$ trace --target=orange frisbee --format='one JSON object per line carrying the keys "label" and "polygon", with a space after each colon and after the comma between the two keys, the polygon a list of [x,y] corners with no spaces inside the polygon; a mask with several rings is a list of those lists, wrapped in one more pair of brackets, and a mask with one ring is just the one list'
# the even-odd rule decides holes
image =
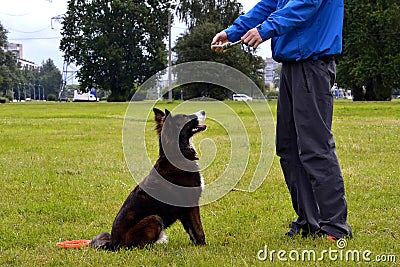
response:
{"label": "orange frisbee", "polygon": [[57,246],[63,248],[68,249],[72,248],[73,249],[80,249],[82,247],[90,246],[89,245],[91,241],[92,240],[71,240],[73,241],[68,241],[60,242],[56,244]]}

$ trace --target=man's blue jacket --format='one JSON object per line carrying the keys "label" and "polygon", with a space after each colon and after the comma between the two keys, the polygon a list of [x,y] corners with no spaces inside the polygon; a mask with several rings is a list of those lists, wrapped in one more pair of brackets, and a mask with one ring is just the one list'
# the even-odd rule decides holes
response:
{"label": "man's blue jacket", "polygon": [[225,30],[231,43],[237,41],[250,29],[257,27],[259,33],[264,41],[272,38],[271,42],[273,58],[278,61],[297,61],[312,58],[316,59],[319,57],[342,54],[342,36],[344,5],[343,0],[261,0],[256,6],[247,13],[241,16],[235,20],[232,26]]}

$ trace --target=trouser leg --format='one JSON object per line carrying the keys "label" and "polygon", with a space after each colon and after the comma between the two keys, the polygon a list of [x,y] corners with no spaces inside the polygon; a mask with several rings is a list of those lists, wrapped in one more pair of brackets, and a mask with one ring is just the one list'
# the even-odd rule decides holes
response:
{"label": "trouser leg", "polygon": [[[335,65],[334,61],[328,64],[321,61],[289,63],[283,65],[282,71],[281,86],[278,107],[277,136],[277,154],[287,166],[282,166],[292,199],[295,210],[298,214],[300,219],[304,219],[313,226],[316,220],[320,228],[329,234],[340,237],[351,233],[351,229],[346,222],[347,212],[347,205],[344,195],[344,187],[343,180],[335,150],[335,145],[331,131],[333,101],[330,89],[335,77]],[[292,140],[296,139],[296,145]]]}
{"label": "trouser leg", "polygon": [[[321,229],[331,235],[341,237],[344,235],[351,235],[351,229],[346,221],[347,215],[347,205],[344,193],[344,184],[339,164],[335,150],[335,143],[331,132],[333,105],[333,98],[330,89],[334,82],[336,70],[334,60],[328,64],[319,60],[314,62],[310,61],[295,63],[290,63],[291,67],[291,72],[288,79],[292,90],[292,100],[293,117],[297,138],[297,148],[301,164],[307,174],[312,186],[312,189],[316,204],[319,209],[319,225]],[[307,192],[299,192],[300,195],[307,194]],[[303,203],[304,206],[308,206],[308,203]]]}
{"label": "trouser leg", "polygon": [[296,221],[292,223],[292,234],[302,228],[306,233],[318,231],[319,227],[318,220],[319,222],[318,208],[314,196],[309,176],[303,167],[298,154],[297,134],[295,124],[293,110],[293,100],[292,87],[290,83],[291,70],[291,66],[284,65],[282,70],[281,83],[278,100],[277,121],[277,133],[276,135],[277,151],[287,186],[291,195],[292,205],[298,217]]}

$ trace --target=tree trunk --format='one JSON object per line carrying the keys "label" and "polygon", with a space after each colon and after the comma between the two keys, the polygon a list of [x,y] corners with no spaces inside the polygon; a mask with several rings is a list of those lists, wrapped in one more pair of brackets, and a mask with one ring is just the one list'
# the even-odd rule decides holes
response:
{"label": "tree trunk", "polygon": [[124,93],[122,89],[118,88],[119,89],[112,89],[111,95],[108,96],[107,101],[108,102],[125,102],[127,101],[127,97],[125,93]]}

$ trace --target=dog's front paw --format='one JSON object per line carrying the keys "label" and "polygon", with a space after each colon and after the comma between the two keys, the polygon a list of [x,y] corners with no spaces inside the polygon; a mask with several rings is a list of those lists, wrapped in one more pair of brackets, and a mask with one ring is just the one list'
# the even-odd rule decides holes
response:
{"label": "dog's front paw", "polygon": [[91,247],[97,249],[108,249],[111,243],[111,235],[108,233],[104,232],[94,237],[96,238],[93,238],[89,245]]}
{"label": "dog's front paw", "polygon": [[167,244],[168,242],[168,236],[162,231],[159,236],[158,240],[154,243],[157,244]]}

